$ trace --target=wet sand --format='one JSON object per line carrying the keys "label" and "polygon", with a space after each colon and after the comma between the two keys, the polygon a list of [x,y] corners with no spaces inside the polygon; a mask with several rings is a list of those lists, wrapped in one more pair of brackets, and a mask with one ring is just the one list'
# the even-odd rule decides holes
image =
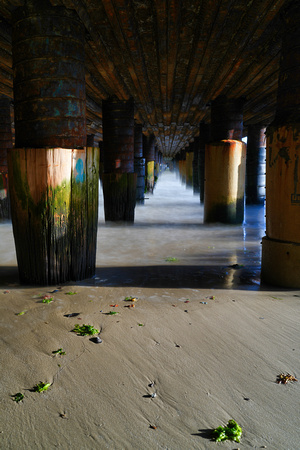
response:
{"label": "wet sand", "polygon": [[[0,378],[0,449],[96,449],[182,449],[239,448],[300,449],[299,428],[300,383],[276,384],[277,374],[289,372],[299,379],[300,369],[299,327],[300,291],[260,285],[260,240],[264,233],[264,212],[262,207],[247,208],[245,226],[203,226],[203,208],[190,189],[185,189],[173,173],[162,174],[154,193],[144,205],[136,208],[135,226],[105,225],[102,198],[100,202],[96,277],[92,279],[66,285],[52,294],[54,300],[47,305],[40,299],[58,287],[32,287],[19,285],[10,223],[0,224],[0,349],[1,355]],[[232,417],[244,428],[241,444],[228,441],[218,444],[210,440],[210,431],[217,426],[226,424]],[[102,343],[96,344],[88,336],[82,337],[71,331],[78,324],[90,324],[99,329]],[[45,393],[32,392],[32,388],[39,382],[53,383]],[[24,400],[18,404],[10,397],[18,392],[24,393]],[[123,301],[128,296],[139,297],[136,302]],[[51,353],[60,348],[67,353],[62,356]],[[79,313],[78,317],[64,317],[72,313]]]}

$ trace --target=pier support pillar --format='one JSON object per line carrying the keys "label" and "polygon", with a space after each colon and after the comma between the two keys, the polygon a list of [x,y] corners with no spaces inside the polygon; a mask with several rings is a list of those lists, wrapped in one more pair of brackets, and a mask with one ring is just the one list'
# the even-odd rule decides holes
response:
{"label": "pier support pillar", "polygon": [[155,155],[155,137],[152,133],[150,136],[144,136],[143,146],[143,150],[146,163],[145,168],[145,182],[146,192],[149,193],[153,193],[154,187],[154,183],[155,179],[154,177]]}
{"label": "pier support pillar", "polygon": [[11,102],[9,98],[0,98],[0,219],[10,219],[10,202],[9,195],[8,174],[7,155],[8,149],[12,148],[13,144],[12,141],[11,118],[11,113],[10,108]]}
{"label": "pier support pillar", "polygon": [[201,122],[199,128],[199,156],[198,167],[199,177],[200,199],[200,203],[204,203],[204,197],[205,175],[205,146],[209,143],[210,131],[210,125],[203,122]]}
{"label": "pier support pillar", "polygon": [[82,279],[93,276],[95,272],[97,222],[98,206],[98,180],[99,160],[98,151],[86,149],[84,41],[84,28],[74,11],[61,7],[54,7],[47,1],[28,0],[25,7],[18,8],[13,15],[13,46],[15,126],[16,147],[8,152],[8,160],[13,228],[20,279],[23,283],[44,285]]}
{"label": "pier support pillar", "polygon": [[154,172],[154,188],[156,184],[159,176],[160,174],[160,168],[159,155],[159,151],[156,145],[155,148],[155,155]]}
{"label": "pier support pillar", "polygon": [[134,213],[136,202],[136,181],[137,177],[134,171],[134,102],[132,98],[126,101],[114,98],[103,101],[102,111],[103,115],[103,137],[104,159],[103,187],[105,218],[106,221],[115,221],[134,222]]}
{"label": "pier support pillar", "polygon": [[274,122],[267,129],[267,155],[266,178],[266,234],[262,242],[262,266],[261,277],[264,282],[288,288],[300,288],[300,160],[300,55],[299,51],[300,45],[300,30],[299,26],[300,14],[300,5],[296,2],[291,2],[284,12],[283,17],[285,23],[280,66],[276,114]]}
{"label": "pier support pillar", "polygon": [[194,154],[193,161],[193,193],[196,195],[200,194],[199,175],[199,137],[195,137],[194,139],[193,146],[193,156]]}
{"label": "pier support pillar", "polygon": [[188,147],[186,149],[186,186],[190,188],[194,187],[193,186],[193,160],[194,156],[193,149],[193,145],[191,142]]}
{"label": "pier support pillar", "polygon": [[263,204],[265,197],[265,191],[266,151],[266,146],[265,127],[259,124],[248,126],[247,141],[246,173],[246,204]]}
{"label": "pier support pillar", "polygon": [[104,169],[104,156],[103,141],[99,141],[99,149],[100,155],[99,172],[99,177],[102,184]]}
{"label": "pier support pillar", "polygon": [[143,158],[143,143],[142,124],[135,124],[134,129],[134,171],[137,175],[136,194],[136,204],[144,204],[145,180],[145,158]]}
{"label": "pier support pillar", "polygon": [[178,155],[178,162],[179,176],[182,183],[183,184],[187,183],[186,182],[186,154],[185,149],[181,149]]}
{"label": "pier support pillar", "polygon": [[212,103],[211,120],[211,133],[212,143],[206,145],[205,160],[205,189],[204,212],[204,222],[209,223],[218,222],[230,224],[242,224],[244,219],[244,203],[245,181],[246,153],[246,144],[241,141],[243,124],[242,115],[243,99],[233,100],[229,100],[224,97],[219,97]]}

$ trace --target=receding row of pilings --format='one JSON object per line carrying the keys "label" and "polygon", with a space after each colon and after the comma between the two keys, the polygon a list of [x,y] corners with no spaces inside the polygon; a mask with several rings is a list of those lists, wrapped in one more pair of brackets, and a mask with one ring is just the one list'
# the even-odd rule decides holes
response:
{"label": "receding row of pilings", "polygon": [[265,145],[265,127],[261,125],[248,126],[248,146],[242,141],[243,131],[243,99],[228,99],[223,96],[213,101],[211,107],[211,124],[200,123],[199,134],[178,156],[180,174],[187,186],[193,187],[194,194],[200,194],[200,202],[204,204],[204,222],[209,223],[217,222],[231,224],[242,224],[244,217],[245,189],[247,204],[263,204],[265,197],[265,162],[266,158]]}
{"label": "receding row of pilings", "polygon": [[153,134],[146,136],[142,134],[142,125],[134,123],[134,103],[132,98],[127,101],[123,101],[116,99],[109,99],[102,102],[103,130],[103,173],[102,177],[104,201],[105,217],[105,221],[115,221],[134,222],[134,212],[136,203],[144,203],[144,192],[153,193],[156,178],[158,176],[160,156],[155,143],[155,138]]}
{"label": "receding row of pilings", "polygon": [[285,28],[283,36],[278,87],[276,116],[274,121],[267,129],[267,167],[266,200],[266,235],[263,239],[262,246],[262,278],[269,283],[290,287],[300,288],[300,167],[299,163],[300,151],[300,14],[300,2],[292,2],[284,12]]}
{"label": "receding row of pilings", "polygon": [[73,11],[64,7],[53,7],[48,0],[27,0],[25,6],[14,10],[12,40],[13,66],[15,141],[14,147],[11,123],[11,99],[0,98],[0,218],[10,218],[10,204],[20,281],[24,283],[47,285],[92,277],[95,272],[98,205],[99,167],[101,167],[106,220],[133,222],[135,204],[144,202],[145,183],[149,191],[153,192],[160,157],[155,147],[154,136],[143,137],[142,126],[134,123],[134,105],[131,99],[122,101],[115,98],[103,101],[103,124],[102,161],[100,166],[100,148],[94,145],[93,135],[86,136],[86,105],[84,52],[85,30],[77,14]]}
{"label": "receding row of pilings", "polygon": [[247,180],[246,187],[246,200],[248,204],[260,203],[263,198],[264,165],[266,169],[266,235],[262,241],[262,268],[261,277],[264,282],[285,287],[300,288],[300,112],[300,30],[299,26],[300,14],[300,2],[290,2],[281,15],[286,26],[283,36],[275,120],[265,128],[263,124],[248,125],[248,141],[246,158],[246,146],[242,141],[242,99],[227,99],[221,96],[212,102],[210,136],[207,131],[206,124],[200,124],[199,138],[178,157],[182,177],[189,183],[190,170],[187,166],[191,160],[190,155],[191,150],[198,152],[193,162],[196,173],[194,191],[200,191],[200,198],[204,203],[204,222],[242,223],[244,214],[245,175]]}
{"label": "receding row of pilings", "polygon": [[[2,144],[1,154],[1,206],[7,202],[7,179],[10,185],[11,211],[20,278],[21,282],[46,285],[87,278],[95,273],[98,200],[99,150],[86,135],[86,104],[84,54],[85,31],[76,13],[63,7],[54,7],[46,0],[28,0],[25,6],[14,11],[12,40],[15,126],[15,147],[7,143]],[[300,196],[298,192],[300,135],[299,26],[299,2],[292,2],[286,13],[286,31],[283,41],[276,120],[267,130],[267,234],[263,241],[262,276],[265,281],[291,287],[300,287],[300,239],[299,235],[300,215]],[[242,141],[242,99],[228,99],[220,96],[212,102],[211,136],[207,142],[207,124],[200,124],[200,135],[193,145],[199,149],[196,160],[192,151],[186,153],[187,160],[195,162],[190,171],[184,171],[187,184],[198,178],[197,187],[204,205],[205,222],[241,223],[244,215],[244,203],[245,175],[252,179],[251,170],[258,176],[256,155],[246,169],[245,145]],[[112,98],[103,102],[103,140],[102,177],[106,219],[133,222],[135,202],[143,202],[142,189],[153,190],[157,173],[156,150],[153,136],[141,136],[141,127],[134,127],[134,101]],[[248,152],[251,156],[251,138],[253,143],[253,156],[263,145],[261,127],[248,128]],[[2,141],[6,142],[9,110],[6,98],[1,105]],[[247,199],[252,202],[258,196],[256,180]]]}

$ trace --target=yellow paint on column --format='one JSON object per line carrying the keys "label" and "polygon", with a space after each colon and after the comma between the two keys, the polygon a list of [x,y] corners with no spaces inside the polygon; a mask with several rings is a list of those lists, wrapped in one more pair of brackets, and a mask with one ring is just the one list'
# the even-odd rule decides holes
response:
{"label": "yellow paint on column", "polygon": [[245,171],[246,163],[246,144],[240,141],[234,140],[224,140],[206,145],[205,158],[205,187],[204,210],[204,223],[217,222],[238,224],[243,222],[244,214]]}
{"label": "yellow paint on column", "polygon": [[[73,280],[83,279],[94,275],[95,267],[98,201],[98,183],[99,151],[87,158],[87,149],[39,148],[9,149],[8,158],[9,177],[12,181],[11,191],[12,219],[20,278],[22,282],[26,283],[47,285]],[[89,195],[93,188],[96,194]]]}
{"label": "yellow paint on column", "polygon": [[300,288],[300,245],[294,243],[274,240],[267,237],[262,238],[262,253],[261,276],[262,281],[271,284],[288,288]]}
{"label": "yellow paint on column", "polygon": [[71,262],[69,238],[70,221],[71,185],[71,166],[72,150],[56,148],[22,148],[18,149],[9,149],[8,158],[9,177],[11,181],[11,190],[12,220],[19,270],[20,280],[25,283],[42,284],[61,282],[69,280],[69,269]]}
{"label": "yellow paint on column", "polygon": [[300,127],[298,123],[279,127],[270,127],[267,131],[266,192],[266,235],[262,240],[262,268],[261,275],[262,281],[272,284],[292,288],[300,288],[300,169],[299,165],[300,147]]}
{"label": "yellow paint on column", "polygon": [[154,184],[154,161],[148,161],[147,164],[147,192],[153,192]]}
{"label": "yellow paint on column", "polygon": [[268,238],[292,242],[296,243],[300,243],[300,163],[299,159],[300,155],[300,127],[292,126],[283,126],[268,133],[267,140],[266,183],[266,233]]}

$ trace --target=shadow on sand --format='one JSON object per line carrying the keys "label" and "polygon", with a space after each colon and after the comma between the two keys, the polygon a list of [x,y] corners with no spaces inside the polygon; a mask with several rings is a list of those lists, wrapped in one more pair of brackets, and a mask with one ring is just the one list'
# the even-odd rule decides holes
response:
{"label": "shadow on sand", "polygon": [[[124,287],[128,286],[148,288],[164,288],[183,289],[187,288],[201,289],[205,288],[210,289],[262,290],[283,290],[280,288],[263,284],[260,280],[260,267],[256,266],[241,266],[237,268],[229,266],[205,265],[190,265],[170,264],[168,265],[115,267],[97,267],[95,276],[91,278],[79,281],[74,280],[64,284],[70,285],[77,284],[83,286]],[[4,288],[10,285],[19,285],[18,267],[8,267],[2,266],[0,269],[0,286]]]}

